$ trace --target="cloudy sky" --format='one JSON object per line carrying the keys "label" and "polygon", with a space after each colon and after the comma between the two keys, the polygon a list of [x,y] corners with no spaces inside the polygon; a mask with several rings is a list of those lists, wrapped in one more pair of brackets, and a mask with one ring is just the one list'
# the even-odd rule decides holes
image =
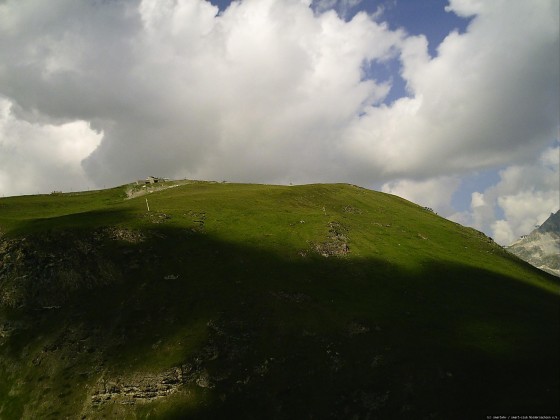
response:
{"label": "cloudy sky", "polygon": [[151,175],[182,178],[272,183],[348,182],[399,195],[431,208],[449,219],[478,228],[505,245],[527,232],[559,208],[559,119],[560,111],[559,2],[555,0],[245,0],[0,0],[0,196],[31,194],[114,186]]}

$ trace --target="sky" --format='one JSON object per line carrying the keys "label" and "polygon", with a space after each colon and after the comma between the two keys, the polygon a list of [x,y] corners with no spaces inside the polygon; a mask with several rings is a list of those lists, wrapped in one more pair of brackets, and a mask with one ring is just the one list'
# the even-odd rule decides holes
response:
{"label": "sky", "polygon": [[84,190],[114,186],[150,176],[282,184],[345,182],[398,195],[435,210],[440,216],[483,231],[503,246],[528,233],[559,208],[560,112],[559,2],[555,0],[240,0],[0,0],[0,196]]}

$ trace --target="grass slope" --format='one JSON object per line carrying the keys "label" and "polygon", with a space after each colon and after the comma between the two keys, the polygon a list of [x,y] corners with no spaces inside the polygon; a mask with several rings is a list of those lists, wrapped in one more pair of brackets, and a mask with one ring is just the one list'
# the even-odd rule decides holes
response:
{"label": "grass slope", "polygon": [[559,281],[512,256],[479,232],[448,221],[404,199],[348,185],[275,186],[194,182],[126,200],[128,186],[88,193],[4,198],[0,200],[0,389],[0,418],[148,418],[220,417],[265,418],[478,418],[492,414],[550,414],[559,412]]}

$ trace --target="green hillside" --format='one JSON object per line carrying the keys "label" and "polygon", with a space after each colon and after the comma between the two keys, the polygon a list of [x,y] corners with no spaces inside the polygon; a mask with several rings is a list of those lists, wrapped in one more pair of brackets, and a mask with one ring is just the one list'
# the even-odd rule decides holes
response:
{"label": "green hillside", "polygon": [[480,232],[452,223],[423,208],[397,197],[343,184],[280,186],[197,182],[169,183],[166,189],[140,196],[147,188],[129,185],[104,191],[0,198],[0,418],[230,418],[263,419],[331,418],[384,419],[478,419],[488,415],[559,414],[560,282],[508,253]]}

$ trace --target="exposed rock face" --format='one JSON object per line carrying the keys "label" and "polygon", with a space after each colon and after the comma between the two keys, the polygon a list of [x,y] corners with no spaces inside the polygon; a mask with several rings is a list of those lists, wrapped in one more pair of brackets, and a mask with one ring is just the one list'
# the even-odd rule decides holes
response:
{"label": "exposed rock face", "polygon": [[509,246],[507,249],[514,254],[538,268],[560,277],[560,210],[553,214],[539,227],[534,230],[528,235]]}
{"label": "exposed rock face", "polygon": [[109,380],[102,378],[99,380],[91,398],[92,405],[97,405],[109,402],[118,402],[122,404],[134,404],[138,402],[146,402],[169,395],[175,392],[180,385],[186,382],[183,370],[179,368],[174,368],[160,374],[144,375],[137,375],[127,378],[120,378]]}

